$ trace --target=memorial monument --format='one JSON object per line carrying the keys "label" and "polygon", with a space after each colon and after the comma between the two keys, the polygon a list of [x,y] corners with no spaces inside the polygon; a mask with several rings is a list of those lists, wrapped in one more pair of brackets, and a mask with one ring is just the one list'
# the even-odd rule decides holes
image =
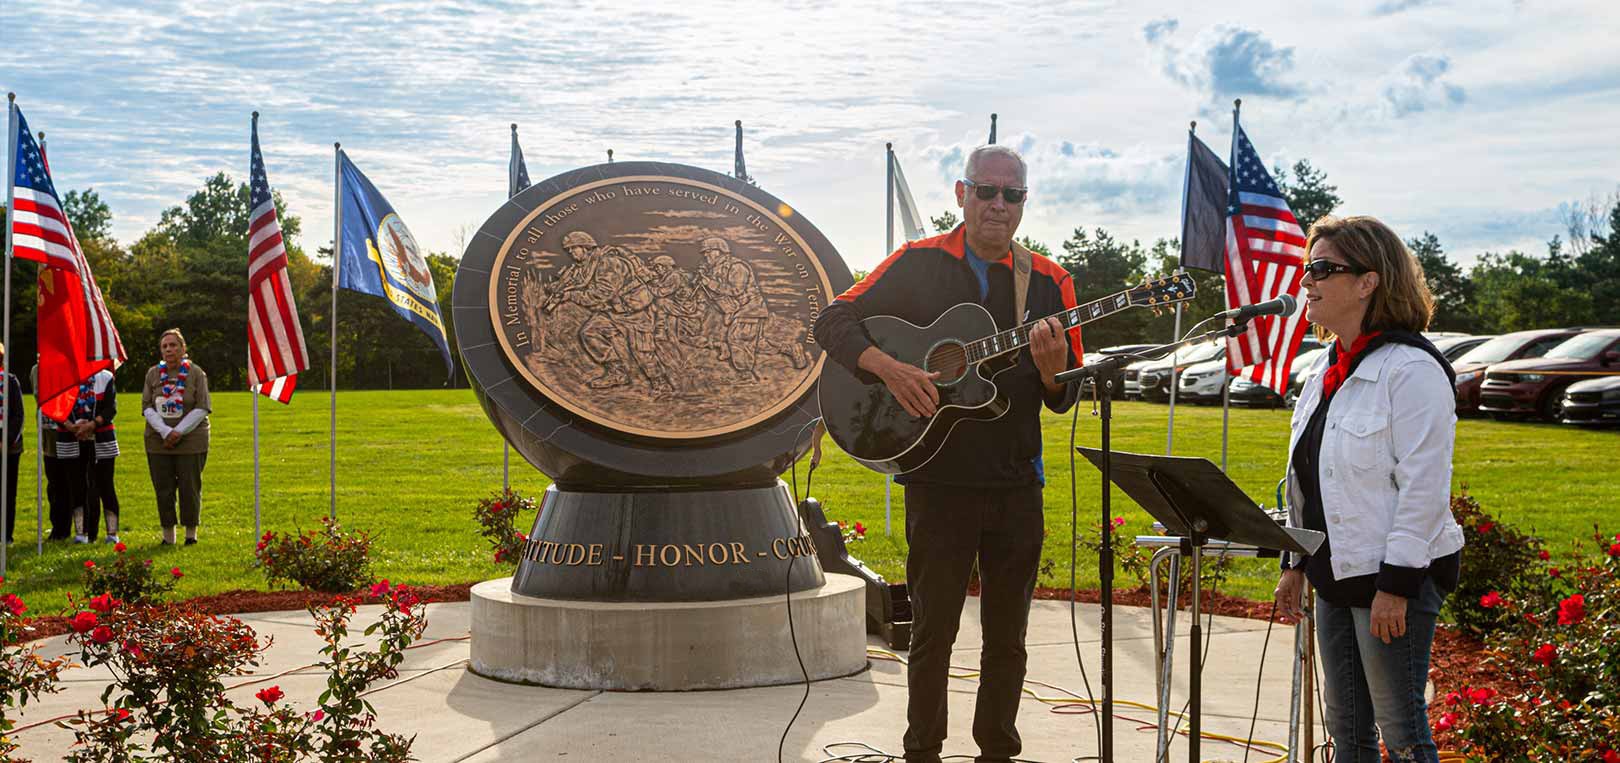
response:
{"label": "memorial monument", "polygon": [[[455,332],[469,380],[489,418],[515,450],[553,479],[514,578],[482,583],[473,592],[472,670],[496,678],[578,688],[683,689],[764,685],[802,680],[791,639],[795,638],[812,678],[847,675],[865,667],[863,593],[860,580],[824,575],[781,475],[810,447],[816,414],[815,384],[826,358],[809,331],[822,306],[853,282],[848,270],[828,241],[790,205],[747,183],[701,168],[653,162],[621,162],[578,169],[536,184],[508,201],[478,231],[463,257],[452,292]],[[793,599],[794,630],[788,634],[786,597]]]}

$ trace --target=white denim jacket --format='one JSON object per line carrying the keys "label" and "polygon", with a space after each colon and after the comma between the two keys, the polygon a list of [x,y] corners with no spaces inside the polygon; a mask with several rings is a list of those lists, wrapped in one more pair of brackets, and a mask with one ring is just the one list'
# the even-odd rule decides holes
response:
{"label": "white denim jacket", "polygon": [[[1382,563],[1412,568],[1427,568],[1432,561],[1460,550],[1464,542],[1461,529],[1451,515],[1449,501],[1456,418],[1454,391],[1445,373],[1432,356],[1417,347],[1392,343],[1375,348],[1341,385],[1328,412],[1322,438],[1318,474],[1325,519],[1332,546],[1331,569],[1336,580],[1378,573]],[[1311,416],[1323,398],[1322,374],[1332,353],[1322,353],[1309,371],[1292,415],[1287,484],[1290,526],[1303,527],[1303,497],[1291,458]]]}

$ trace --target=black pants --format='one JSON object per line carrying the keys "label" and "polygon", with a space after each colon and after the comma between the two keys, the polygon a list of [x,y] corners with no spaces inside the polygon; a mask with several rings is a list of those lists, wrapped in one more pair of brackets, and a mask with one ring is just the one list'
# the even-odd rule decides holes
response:
{"label": "black pants", "polygon": [[16,516],[16,497],[18,473],[22,452],[8,454],[6,467],[9,481],[7,486],[4,509],[5,513],[5,542],[9,543],[13,541]]}
{"label": "black pants", "polygon": [[[71,538],[73,534],[72,527],[74,511],[78,507],[75,503],[70,486],[70,469],[71,459],[61,459],[48,456],[43,459],[47,486],[47,495],[51,528],[49,536],[51,540],[61,540]],[[52,442],[46,446],[53,449],[56,443]]]}
{"label": "black pants", "polygon": [[[200,525],[200,494],[203,470],[207,459],[207,453],[183,455],[171,455],[148,452],[149,471],[156,494],[160,523],[165,528],[173,527],[178,522],[188,528]],[[178,517],[176,513],[176,500],[178,494]]]}
{"label": "black pants", "polygon": [[1022,751],[1016,721],[1027,658],[1024,640],[1043,542],[1042,489],[1038,487],[983,489],[908,484],[905,490],[906,534],[909,550],[906,566],[913,618],[908,672],[908,728],[903,739],[906,761],[938,761],[947,733],[948,668],[970,577],[977,560],[981,594],[981,672],[972,731],[983,761],[1007,761]]}

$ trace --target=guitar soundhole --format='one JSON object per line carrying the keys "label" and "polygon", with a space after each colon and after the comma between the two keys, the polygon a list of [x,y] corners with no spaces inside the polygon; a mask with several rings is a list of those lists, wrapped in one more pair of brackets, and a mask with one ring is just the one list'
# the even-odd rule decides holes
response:
{"label": "guitar soundhole", "polygon": [[928,352],[924,365],[926,371],[939,373],[939,377],[935,380],[936,385],[947,386],[958,382],[966,375],[967,367],[966,347],[957,341],[947,341],[936,345]]}

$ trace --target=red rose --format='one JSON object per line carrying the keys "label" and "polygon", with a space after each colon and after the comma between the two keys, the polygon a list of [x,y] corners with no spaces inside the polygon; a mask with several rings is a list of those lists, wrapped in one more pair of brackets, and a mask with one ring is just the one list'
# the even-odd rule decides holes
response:
{"label": "red rose", "polygon": [[120,707],[112,710],[111,713],[112,719],[116,722],[121,722],[126,720],[131,716],[131,712],[128,709]]}
{"label": "red rose", "polygon": [[267,705],[272,705],[281,700],[284,696],[283,691],[279,689],[279,686],[271,686],[256,693],[255,697]]}
{"label": "red rose", "polygon": [[120,541],[115,544],[114,548],[115,552],[119,553],[123,553],[126,549],[126,545]]}
{"label": "red rose", "polygon": [[1561,572],[1560,568],[1556,567],[1552,567],[1548,569],[1548,573],[1551,577],[1556,578],[1561,578]]}
{"label": "red rose", "polygon": [[1551,644],[1543,644],[1535,650],[1532,656],[1535,661],[1550,667],[1557,656],[1557,648]]}
{"label": "red rose", "polygon": [[87,569],[93,569],[96,565],[93,560],[84,560],[84,567]]}
{"label": "red rose", "polygon": [[176,566],[171,568],[170,573],[173,578],[176,580],[184,576],[180,568]]}
{"label": "red rose", "polygon": [[862,536],[866,533],[866,529],[864,525],[860,522],[856,520],[855,527],[855,531],[858,536]]}
{"label": "red rose", "polygon": [[1620,557],[1620,542],[1617,542],[1609,547],[1608,551],[1608,555],[1612,557]]}
{"label": "red rose", "polygon": [[1126,518],[1122,517],[1115,517],[1112,521],[1112,527],[1117,528],[1122,527],[1126,522]]}
{"label": "red rose", "polygon": [[261,551],[266,550],[267,546],[266,542],[261,541],[256,544],[256,550]]}
{"label": "red rose", "polygon": [[1486,703],[1496,696],[1497,692],[1489,688],[1478,688],[1469,691],[1469,699],[1475,704],[1481,704]]}
{"label": "red rose", "polygon": [[1479,533],[1487,533],[1494,528],[1494,522],[1488,521],[1482,523],[1477,527]]}
{"label": "red rose", "polygon": [[89,607],[96,612],[103,614],[109,613],[122,602],[113,598],[109,592],[90,598]]}
{"label": "red rose", "polygon": [[375,598],[384,596],[388,594],[391,588],[389,579],[383,579],[370,587],[370,595]]}
{"label": "red rose", "polygon": [[494,561],[498,563],[502,562],[505,555],[506,551],[505,549],[497,549],[494,554]]}
{"label": "red rose", "polygon": [[70,625],[75,632],[82,634],[87,632],[96,627],[98,619],[96,613],[88,611],[81,611],[74,616],[70,621]]}
{"label": "red rose", "polygon": [[408,611],[419,602],[419,597],[405,585],[401,585],[396,587],[392,595],[392,601],[396,608],[403,611]]}
{"label": "red rose", "polygon": [[1450,730],[1456,726],[1458,718],[1455,713],[1448,712],[1443,714],[1436,724],[1436,728],[1443,731]]}
{"label": "red rose", "polygon": [[1620,763],[1620,752],[1611,749],[1604,752],[1603,763]]}
{"label": "red rose", "polygon": [[91,632],[90,637],[93,642],[97,644],[105,644],[110,642],[114,639],[114,635],[111,629],[104,625],[97,625]]}
{"label": "red rose", "polygon": [[1479,603],[1481,607],[1488,609],[1495,608],[1499,606],[1504,602],[1498,591],[1492,591],[1480,597]]}
{"label": "red rose", "polygon": [[324,710],[316,709],[311,716],[311,720],[317,723],[321,722],[325,717]]}
{"label": "red rose", "polygon": [[1447,694],[1444,701],[1447,706],[1454,706],[1460,703],[1462,699],[1462,695],[1459,693],[1454,691]]}
{"label": "red rose", "polygon": [[9,593],[0,597],[0,604],[13,616],[20,616],[29,609],[20,598],[14,594]]}
{"label": "red rose", "polygon": [[1560,604],[1558,621],[1560,625],[1569,625],[1576,624],[1584,620],[1585,612],[1584,594],[1575,594],[1563,600]]}

